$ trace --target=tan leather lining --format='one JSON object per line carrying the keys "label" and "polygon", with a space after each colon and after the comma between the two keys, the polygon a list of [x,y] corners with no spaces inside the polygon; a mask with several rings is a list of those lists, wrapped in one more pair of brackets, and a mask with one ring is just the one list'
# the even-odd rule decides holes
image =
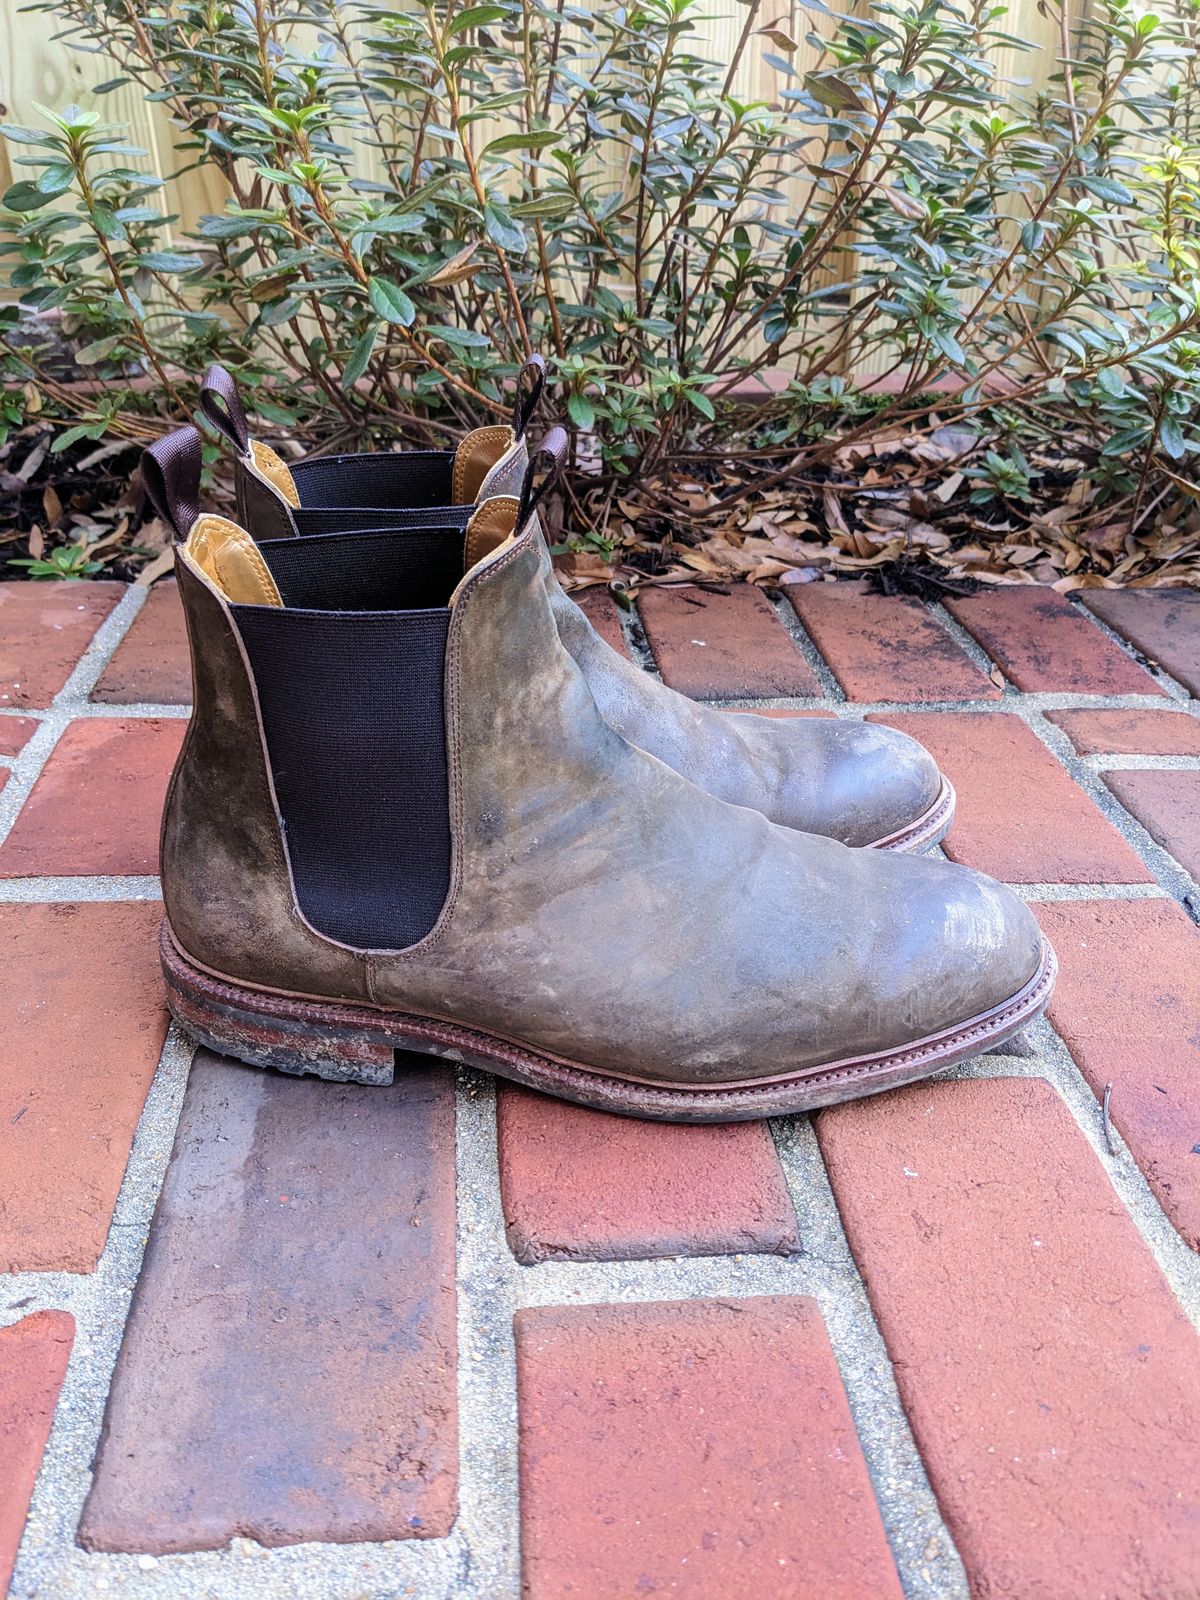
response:
{"label": "tan leather lining", "polygon": [[510,425],[498,425],[474,430],[463,439],[456,452],[453,471],[452,490],[454,504],[469,504],[476,500],[483,483],[491,469],[513,446],[516,438]]}
{"label": "tan leather lining", "polygon": [[280,608],[283,603],[274,581],[250,535],[233,522],[217,515],[202,515],[194,525],[183,548],[183,553],[228,602],[236,604],[256,604]]}
{"label": "tan leather lining", "polygon": [[290,471],[284,461],[269,447],[257,441],[251,441],[250,448],[252,463],[259,473],[293,509],[300,507],[300,498]]}
{"label": "tan leather lining", "polygon": [[514,497],[496,497],[487,501],[474,512],[467,526],[464,556],[464,576],[451,596],[450,605],[454,604],[464,585],[479,565],[497,555],[513,543],[519,503]]}

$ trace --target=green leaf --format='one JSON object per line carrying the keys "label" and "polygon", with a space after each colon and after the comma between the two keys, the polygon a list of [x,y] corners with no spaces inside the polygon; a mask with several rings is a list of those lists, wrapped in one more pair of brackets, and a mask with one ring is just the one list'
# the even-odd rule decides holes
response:
{"label": "green leaf", "polygon": [[1174,460],[1179,460],[1187,453],[1188,445],[1178,422],[1173,417],[1164,417],[1160,422],[1158,432],[1159,443],[1166,454]]}
{"label": "green leaf", "polygon": [[85,346],[76,352],[75,359],[80,365],[90,365],[100,362],[124,345],[125,341],[118,335],[97,340]]}
{"label": "green leaf", "polygon": [[39,209],[49,203],[53,196],[39,189],[35,181],[23,180],[11,186],[3,196],[3,205],[10,210],[17,212],[29,212]]}
{"label": "green leaf", "polygon": [[91,207],[89,215],[95,229],[103,237],[111,241],[120,241],[126,238],[125,229],[108,207],[100,205]]}
{"label": "green leaf", "polygon": [[577,393],[572,393],[567,400],[567,412],[572,423],[578,428],[584,431],[589,431],[593,428],[596,416],[594,407],[584,395]]}
{"label": "green leaf", "polygon": [[489,203],[485,208],[484,220],[486,232],[493,243],[506,252],[521,253],[526,249],[526,239],[524,233],[509,215],[493,203]]}
{"label": "green leaf", "polygon": [[1127,387],[1118,370],[1111,367],[1101,369],[1097,374],[1096,379],[1098,385],[1103,392],[1115,399],[1122,399],[1127,392]]}
{"label": "green leaf", "polygon": [[378,315],[390,323],[410,327],[416,316],[416,309],[411,299],[399,286],[385,278],[373,277],[369,280],[368,293],[371,305]]}
{"label": "green leaf", "polygon": [[1110,178],[1087,176],[1078,180],[1089,192],[1104,201],[1119,205],[1129,205],[1133,203],[1133,195],[1124,185]]}
{"label": "green leaf", "polygon": [[485,4],[466,9],[453,19],[448,31],[453,37],[474,27],[484,26],[504,19],[509,14],[505,6],[493,4]]}
{"label": "green leaf", "polygon": [[106,424],[102,422],[74,425],[55,438],[50,448],[50,454],[59,454],[81,439],[97,440],[104,436]]}
{"label": "green leaf", "polygon": [[47,148],[57,148],[53,138],[44,132],[17,125],[0,124],[0,135],[11,142]]}
{"label": "green leaf", "polygon": [[517,132],[501,136],[491,141],[483,150],[481,159],[510,151],[523,150],[538,151],[560,143],[563,136],[561,132],[546,129],[545,131]]}
{"label": "green leaf", "polygon": [[261,312],[261,323],[266,326],[276,326],[290,320],[300,308],[302,302],[298,296],[289,296],[268,306]]}
{"label": "green leaf", "polygon": [[200,255],[169,251],[150,251],[138,256],[138,264],[150,270],[178,274],[196,270],[203,266],[203,259]]}
{"label": "green leaf", "polygon": [[219,239],[234,239],[254,233],[263,226],[262,219],[248,214],[229,214],[220,216],[212,215],[201,216],[198,230],[203,237]]}
{"label": "green leaf", "polygon": [[350,389],[366,371],[375,347],[381,327],[380,323],[374,321],[356,343],[352,350],[342,374],[341,385],[343,389]]}
{"label": "green leaf", "polygon": [[956,338],[948,332],[943,330],[935,330],[932,336],[932,341],[939,351],[951,362],[959,366],[964,366],[967,360],[966,353]]}
{"label": "green leaf", "polygon": [[709,420],[713,420],[715,416],[715,409],[709,397],[701,391],[695,390],[687,390],[686,398],[694,408]]}
{"label": "green leaf", "polygon": [[540,195],[536,200],[515,203],[510,206],[510,214],[515,219],[547,219],[566,216],[575,211],[576,203],[573,197],[565,191]]}
{"label": "green leaf", "polygon": [[457,328],[447,325],[435,325],[426,329],[427,333],[452,346],[467,350],[485,350],[491,348],[491,342],[485,335],[474,330]]}

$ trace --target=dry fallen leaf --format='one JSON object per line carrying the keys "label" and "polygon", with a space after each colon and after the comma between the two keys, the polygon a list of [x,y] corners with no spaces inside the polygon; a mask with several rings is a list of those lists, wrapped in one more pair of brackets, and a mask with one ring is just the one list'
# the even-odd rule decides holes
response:
{"label": "dry fallen leaf", "polygon": [[161,577],[174,571],[175,552],[173,546],[163,550],[139,572],[135,580],[137,586],[148,586]]}

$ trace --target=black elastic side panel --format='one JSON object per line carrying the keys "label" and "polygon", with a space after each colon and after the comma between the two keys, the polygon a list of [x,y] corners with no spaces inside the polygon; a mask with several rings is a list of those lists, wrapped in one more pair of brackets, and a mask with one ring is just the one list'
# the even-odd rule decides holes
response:
{"label": "black elastic side panel", "polygon": [[304,535],[330,535],[369,529],[401,529],[437,526],[454,527],[464,530],[475,509],[474,505],[456,506],[404,507],[304,507],[292,510],[291,516],[297,533]]}
{"label": "black elastic side panel", "polygon": [[259,549],[278,586],[285,607],[325,611],[402,612],[446,606],[465,569],[465,532],[453,526],[408,530],[375,530],[335,535],[301,536],[260,542]]}
{"label": "black elastic side panel", "polygon": [[303,507],[394,506],[436,506],[451,502],[454,453],[449,451],[430,451],[342,455],[310,459],[289,467]]}
{"label": "black elastic side panel", "polygon": [[239,605],[231,607],[252,667],[300,910],[317,931],[359,949],[404,949],[431,931],[449,891],[452,864],[442,680],[450,611],[352,615]]}

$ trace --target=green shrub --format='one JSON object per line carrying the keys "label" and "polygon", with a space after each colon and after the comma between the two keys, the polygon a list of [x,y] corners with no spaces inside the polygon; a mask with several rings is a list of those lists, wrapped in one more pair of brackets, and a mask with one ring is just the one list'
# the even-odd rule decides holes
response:
{"label": "green shrub", "polygon": [[[27,314],[0,308],[9,426],[32,404],[62,425],[55,447],[79,438],[146,438],[192,414],[197,373],[218,358],[239,374],[262,418],[308,440],[432,442],[504,411],[503,384],[530,347],[546,353],[576,438],[595,528],[628,478],[697,471],[730,450],[773,465],[769,483],[820,471],[836,450],[904,420],[986,424],[994,451],[976,484],[984,499],[1029,491],[1022,432],[1083,430],[1095,451],[1095,489],[1136,526],[1189,492],[1200,435],[1200,265],[1197,257],[1200,97],[1195,4],[1163,20],[1105,0],[1068,37],[1072,67],[1046,92],[1022,96],[997,82],[989,57],[1012,40],[1002,6],[877,0],[855,18],[808,0],[825,42],[817,70],[797,71],[798,45],[751,0],[732,64],[698,41],[699,0],[408,5],[297,0],[277,13],[263,0],[178,0],[167,10],[123,0],[57,0],[47,7],[73,44],[106,51],[172,118],[181,162],[217,172],[230,193],[225,210],[184,235],[120,130],[77,108],[45,114],[44,127],[4,129],[23,175],[4,197],[10,281],[27,308],[52,313],[94,388],[66,384]],[[778,78],[775,102],[742,104],[731,91],[738,60],[763,47]],[[865,400],[846,379],[868,368],[890,374],[892,392]],[[771,371],[775,388],[767,401],[748,400],[745,387]]]}

